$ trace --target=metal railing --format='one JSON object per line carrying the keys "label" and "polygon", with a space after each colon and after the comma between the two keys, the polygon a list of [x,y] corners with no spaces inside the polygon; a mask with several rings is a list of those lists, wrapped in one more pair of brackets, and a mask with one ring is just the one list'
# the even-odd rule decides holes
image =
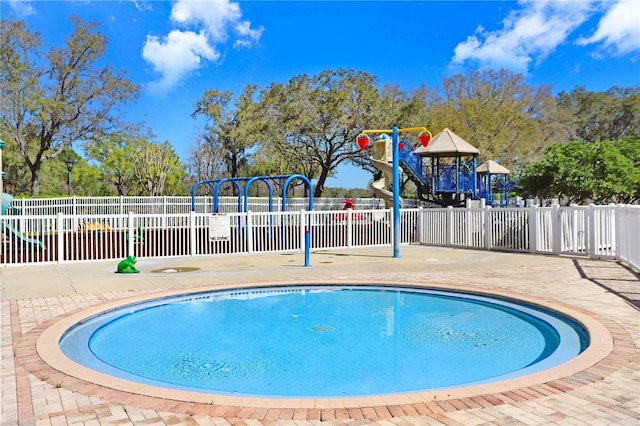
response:
{"label": "metal railing", "polygon": [[[118,197],[81,197],[29,199],[29,198],[13,199],[11,206],[11,214],[36,215],[54,215],[60,212],[71,215],[79,215],[94,214],[98,215],[125,214],[132,212],[140,214],[166,214],[189,213],[191,209],[191,196],[158,196],[154,197],[120,196]],[[244,197],[228,196],[219,196],[219,213],[234,213],[244,210],[240,206],[244,206]],[[343,207],[344,198],[314,198],[314,210],[337,210]],[[269,212],[270,206],[268,197],[247,197],[248,210],[255,212]],[[196,213],[213,213],[213,196],[196,196],[194,201]],[[359,209],[379,209],[384,208],[384,200],[376,198],[357,198],[354,205]],[[309,203],[308,198],[297,198],[287,197],[286,211],[299,211],[308,208]],[[283,211],[282,198],[273,196],[271,203],[271,209],[276,212]],[[419,200],[403,200],[404,207],[415,208],[421,205]]]}
{"label": "metal railing", "polygon": [[[228,222],[228,235],[221,239],[213,238],[212,223],[220,216],[205,212],[151,213],[69,214],[61,212],[51,215],[1,215],[2,239],[0,249],[0,265],[72,262],[118,259],[131,255],[141,258],[220,255],[303,251],[306,230],[310,233],[311,249],[334,249],[383,246],[390,246],[394,242],[391,210],[343,210],[307,211],[301,209],[284,212],[234,212],[223,214]],[[423,208],[401,209],[400,243],[527,253],[580,256],[621,261],[640,271],[640,206],[579,206],[561,207],[555,205],[550,207],[507,208]]]}

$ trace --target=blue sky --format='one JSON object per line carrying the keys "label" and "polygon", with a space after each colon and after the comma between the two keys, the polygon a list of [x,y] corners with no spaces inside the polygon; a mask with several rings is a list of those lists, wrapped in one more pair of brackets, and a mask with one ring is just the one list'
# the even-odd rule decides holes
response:
{"label": "blue sky", "polygon": [[[301,73],[313,75],[325,69],[350,68],[376,75],[380,85],[396,84],[408,92],[424,83],[436,88],[443,77],[470,69],[503,68],[524,74],[530,84],[550,84],[556,92],[582,85],[595,92],[615,86],[640,85],[640,0],[566,1],[330,1],[145,1],[140,0],[100,1],[10,1],[0,0],[1,16],[24,19],[33,30],[40,32],[47,46],[61,46],[73,27],[67,18],[73,14],[101,24],[110,41],[106,58],[118,69],[126,69],[131,80],[144,88],[138,103],[125,108],[131,122],[144,121],[160,141],[169,140],[183,161],[188,160],[190,147],[203,124],[190,117],[194,104],[207,89],[215,88],[239,94],[246,83],[264,87],[273,82],[284,82]],[[365,187],[371,175],[354,167],[342,167],[336,176],[327,182],[328,186]],[[423,123],[399,123],[400,126],[415,126]]]}

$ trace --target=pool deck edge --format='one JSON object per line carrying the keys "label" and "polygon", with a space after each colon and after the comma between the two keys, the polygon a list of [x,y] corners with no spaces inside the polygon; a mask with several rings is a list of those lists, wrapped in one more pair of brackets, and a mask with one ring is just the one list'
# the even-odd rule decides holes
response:
{"label": "pool deck edge", "polygon": [[[2,425],[52,422],[56,419],[85,417],[107,423],[137,424],[152,417],[165,424],[176,424],[177,419],[226,419],[227,423],[268,424],[281,420],[294,423],[356,421],[374,424],[397,417],[410,424],[422,424],[428,419],[435,424],[498,423],[516,421],[531,424],[573,424],[577,421],[640,424],[640,399],[634,392],[640,386],[638,347],[639,313],[617,297],[576,274],[570,259],[546,258],[464,251],[434,250],[419,247],[407,250],[401,265],[380,256],[345,258],[349,255],[336,256],[340,268],[333,271],[321,266],[311,270],[277,269],[283,258],[271,256],[250,260],[268,281],[256,278],[255,269],[245,276],[241,272],[216,274],[217,282],[208,282],[206,273],[194,275],[190,285],[178,277],[145,274],[134,279],[126,277],[127,284],[120,289],[42,297],[3,300],[3,350],[11,349],[14,363],[3,362]],[[144,395],[147,389],[126,384],[123,389],[92,383],[82,370],[80,379],[51,367],[51,344],[65,323],[61,320],[109,306],[169,293],[179,294],[212,288],[297,283],[370,283],[374,280],[399,285],[424,284],[428,287],[466,290],[531,300],[553,308],[568,309],[594,333],[596,345],[576,358],[577,364],[557,366],[548,371],[501,382],[439,391],[363,398],[293,399],[268,399],[245,397],[191,399],[179,398],[165,390],[152,396]],[[598,274],[624,273],[616,263],[580,260]],[[435,271],[420,271],[425,258],[432,259],[437,257],[450,262]],[[469,268],[475,257],[493,261],[491,267]],[[66,274],[74,269],[69,265],[61,269],[60,280],[81,281],[81,274],[70,279]],[[86,271],[86,279],[95,274],[98,281],[110,277],[78,267],[78,272]],[[33,276],[41,279],[57,268],[42,268]],[[620,281],[632,282],[638,279],[625,276]],[[176,260],[165,260],[166,266],[176,265]],[[193,266],[194,262],[190,260],[184,265]],[[459,286],[460,278],[468,283]]]}

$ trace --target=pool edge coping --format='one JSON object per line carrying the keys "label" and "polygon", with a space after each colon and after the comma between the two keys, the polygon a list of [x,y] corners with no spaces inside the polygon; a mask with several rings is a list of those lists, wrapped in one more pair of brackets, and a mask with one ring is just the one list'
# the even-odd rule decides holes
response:
{"label": "pool edge coping", "polygon": [[[232,283],[223,285],[193,287],[150,292],[122,299],[102,303],[53,318],[25,335],[24,340],[29,336],[23,347],[33,350],[41,362],[58,373],[46,378],[48,382],[72,390],[81,388],[80,393],[93,386],[92,393],[107,394],[119,401],[123,400],[143,406],[154,405],[153,399],[168,402],[213,406],[282,409],[335,409],[366,408],[395,405],[422,404],[441,401],[466,400],[489,395],[502,395],[523,389],[533,389],[569,378],[595,366],[611,355],[617,347],[611,328],[615,325],[620,328],[615,331],[619,339],[621,329],[631,342],[629,335],[622,327],[589,311],[557,302],[498,289],[489,290],[432,282],[426,284],[397,280],[386,280],[382,283],[372,284],[371,280],[350,280],[349,284],[339,280],[324,280],[320,283],[310,280],[284,280],[273,282]],[[338,398],[308,398],[250,397],[191,392],[150,386],[112,377],[77,364],[66,357],[60,349],[58,343],[64,332],[78,321],[99,313],[127,305],[158,298],[217,290],[314,284],[319,285],[376,285],[424,288],[463,292],[518,300],[566,315],[581,323],[589,333],[591,344],[587,349],[572,360],[546,370],[515,378],[484,384],[440,390],[388,395]],[[535,392],[529,392],[533,398],[545,393],[539,389]],[[609,327],[604,326],[603,321],[609,322]],[[629,357],[633,357],[634,351],[629,351]]]}

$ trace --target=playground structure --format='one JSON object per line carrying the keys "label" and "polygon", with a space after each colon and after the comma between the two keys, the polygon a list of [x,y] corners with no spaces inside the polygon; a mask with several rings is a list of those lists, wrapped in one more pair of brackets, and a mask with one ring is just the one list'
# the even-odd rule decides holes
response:
{"label": "playground structure", "polygon": [[[398,141],[399,168],[397,174],[405,173],[416,185],[419,198],[442,206],[464,206],[467,200],[477,200],[484,199],[488,205],[494,205],[497,199],[503,205],[508,204],[508,195],[514,184],[506,180],[510,171],[497,163],[492,161],[478,165],[476,160],[480,151],[450,130],[446,128],[432,138],[423,131],[420,138],[422,146],[415,149],[405,140]],[[374,140],[370,163],[382,173],[370,184],[374,195],[384,200],[388,209],[393,205],[393,149],[392,138],[383,133]],[[361,143],[359,138],[360,148],[366,147],[366,143]]]}
{"label": "playground structure", "polygon": [[[311,182],[306,176],[298,174],[292,174],[290,175],[282,175],[216,179],[212,180],[204,180],[197,182],[193,185],[191,193],[192,201],[192,211],[195,211],[195,200],[197,188],[202,185],[206,185],[213,191],[213,206],[212,210],[215,214],[219,212],[219,195],[221,187],[227,182],[233,184],[237,192],[238,208],[237,212],[248,212],[249,189],[254,182],[263,182],[267,186],[269,193],[269,212],[273,212],[273,182],[282,182],[282,212],[286,211],[287,203],[287,191],[290,184],[296,179],[302,180],[308,189],[309,197],[308,211],[313,210],[313,190]],[[241,186],[244,182],[244,188]]]}
{"label": "playground structure", "polygon": [[[45,251],[46,247],[42,241],[24,235],[20,230],[10,224],[8,221],[0,220],[0,233],[5,235],[9,240],[13,240],[15,242],[14,246],[21,247],[25,247],[36,246]],[[7,194],[2,191],[3,187],[3,181],[6,174],[2,169],[2,152],[5,145],[4,141],[0,140],[0,217],[7,215],[10,211],[13,198],[10,194]]]}
{"label": "playground structure", "polygon": [[[0,231],[9,238],[15,240],[18,246],[37,246],[43,249],[47,249],[42,241],[29,237],[25,235],[5,220],[0,220]],[[5,216],[9,212],[13,198],[11,195],[2,192],[1,197],[1,211],[0,216]]]}
{"label": "playground structure", "polygon": [[508,175],[510,174],[510,170],[492,160],[490,160],[479,165],[476,170],[483,186],[484,191],[480,191],[480,198],[486,199],[488,204],[494,206],[509,207],[509,193],[518,182],[508,180]]}
{"label": "playground structure", "polygon": [[343,206],[342,210],[346,212],[336,215],[336,220],[343,221],[348,220],[349,217],[351,217],[351,220],[364,221],[368,220],[368,217],[365,215],[357,213],[350,213],[349,210],[355,210],[356,208],[355,201],[352,199],[346,199],[342,202]]}
{"label": "playground structure", "polygon": [[[282,182],[282,207],[281,211],[286,213],[287,203],[287,191],[291,183],[295,180],[302,180],[306,187],[309,194],[308,210],[313,211],[313,190],[311,182],[306,176],[298,174],[289,175],[261,176],[246,178],[228,178],[200,181],[195,184],[192,189],[192,212],[195,212],[195,199],[197,187],[206,183],[213,191],[213,207],[214,217],[211,222],[218,227],[222,240],[230,240],[230,222],[226,220],[218,220],[215,216],[219,211],[219,191],[222,185],[228,182],[234,185],[238,196],[238,212],[247,213],[248,207],[249,189],[254,182],[263,182],[267,186],[269,194],[269,212],[273,212],[273,182]],[[289,238],[291,233],[295,234],[296,230],[288,225],[285,218],[281,218],[281,223],[275,226],[280,229],[280,239],[283,244]],[[310,266],[311,227],[306,224],[304,238],[305,260],[305,266]],[[272,240],[276,232],[271,218],[268,225],[268,238]],[[237,227],[239,233],[245,232],[249,224],[248,216],[246,227],[241,226]],[[211,230],[209,238],[214,238]],[[240,184],[245,183],[243,191]]]}

